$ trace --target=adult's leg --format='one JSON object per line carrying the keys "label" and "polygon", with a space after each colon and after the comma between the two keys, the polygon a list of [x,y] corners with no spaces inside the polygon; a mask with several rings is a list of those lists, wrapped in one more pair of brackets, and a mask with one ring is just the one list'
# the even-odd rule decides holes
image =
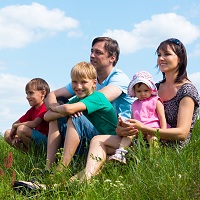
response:
{"label": "adult's leg", "polygon": [[49,130],[47,146],[47,155],[46,168],[49,169],[52,165],[55,161],[56,163],[56,158],[55,156],[57,152],[60,147],[61,143],[61,137],[60,133],[58,129],[58,124],[56,119],[55,121],[53,121],[49,122]]}

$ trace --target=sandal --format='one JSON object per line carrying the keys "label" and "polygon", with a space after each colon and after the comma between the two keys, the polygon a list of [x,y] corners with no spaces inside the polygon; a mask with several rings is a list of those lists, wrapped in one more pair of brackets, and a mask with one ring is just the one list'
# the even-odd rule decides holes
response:
{"label": "sandal", "polygon": [[25,181],[14,181],[13,188],[16,191],[20,193],[26,194],[27,192],[31,192],[35,193],[42,190],[46,190],[46,185],[37,183],[34,179],[31,180],[27,182]]}

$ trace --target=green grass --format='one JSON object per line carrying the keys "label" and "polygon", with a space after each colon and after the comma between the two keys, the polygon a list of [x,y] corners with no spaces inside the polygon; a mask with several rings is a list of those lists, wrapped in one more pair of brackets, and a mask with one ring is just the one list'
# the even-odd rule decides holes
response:
{"label": "green grass", "polygon": [[[37,152],[31,153],[27,155],[17,151],[6,144],[1,136],[0,139],[0,149],[1,153],[0,162],[0,195],[1,199],[80,199],[84,200],[89,199],[107,199],[111,200],[124,199],[138,199],[145,200],[149,199],[162,200],[185,200],[200,199],[200,120],[198,120],[194,129],[191,141],[188,145],[181,150],[177,148],[162,147],[157,150],[153,149],[151,152],[142,139],[139,140],[139,145],[131,148],[127,157],[127,164],[123,165],[119,163],[106,163],[101,173],[92,179],[90,183],[83,182],[81,184],[77,182],[71,183],[68,181],[71,176],[84,167],[84,163],[82,158],[75,167],[73,163],[65,172],[59,173],[57,172],[52,175],[40,176],[42,169],[44,168],[46,155],[42,149],[38,149]],[[36,178],[49,186],[48,190],[33,194],[28,193],[25,195],[19,194],[12,190],[12,181],[16,179],[19,180],[28,180],[33,177],[37,177]],[[11,151],[12,153],[12,158],[11,167],[5,166],[6,162],[5,161]],[[61,186],[56,188],[52,188],[53,183],[61,183]]]}

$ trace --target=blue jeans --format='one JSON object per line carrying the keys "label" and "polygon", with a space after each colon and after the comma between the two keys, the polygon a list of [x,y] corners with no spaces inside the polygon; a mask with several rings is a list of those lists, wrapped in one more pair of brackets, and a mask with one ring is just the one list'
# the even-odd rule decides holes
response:
{"label": "blue jeans", "polygon": [[[78,134],[80,141],[79,145],[76,151],[76,155],[78,155],[87,154],[89,147],[90,142],[93,137],[97,135],[99,135],[99,133],[97,130],[89,120],[83,115],[80,115],[82,116],[72,118],[72,121]],[[57,120],[58,124],[58,128],[61,135],[62,141],[62,146],[64,146],[64,142],[66,134],[67,127],[67,123],[68,117],[62,117],[64,118],[60,118]]]}
{"label": "blue jeans", "polygon": [[46,136],[40,132],[34,129],[32,131],[32,139],[35,145],[38,146],[44,145],[45,148],[47,148],[47,136]]}

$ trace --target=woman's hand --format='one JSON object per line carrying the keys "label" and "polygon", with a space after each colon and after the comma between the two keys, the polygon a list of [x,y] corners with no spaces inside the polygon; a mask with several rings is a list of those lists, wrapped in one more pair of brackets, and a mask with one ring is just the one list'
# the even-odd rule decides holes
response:
{"label": "woman's hand", "polygon": [[116,129],[116,133],[120,136],[128,136],[137,135],[138,133],[138,129],[137,129],[133,126],[132,119],[121,120],[123,119],[120,116],[118,119],[118,124]]}

